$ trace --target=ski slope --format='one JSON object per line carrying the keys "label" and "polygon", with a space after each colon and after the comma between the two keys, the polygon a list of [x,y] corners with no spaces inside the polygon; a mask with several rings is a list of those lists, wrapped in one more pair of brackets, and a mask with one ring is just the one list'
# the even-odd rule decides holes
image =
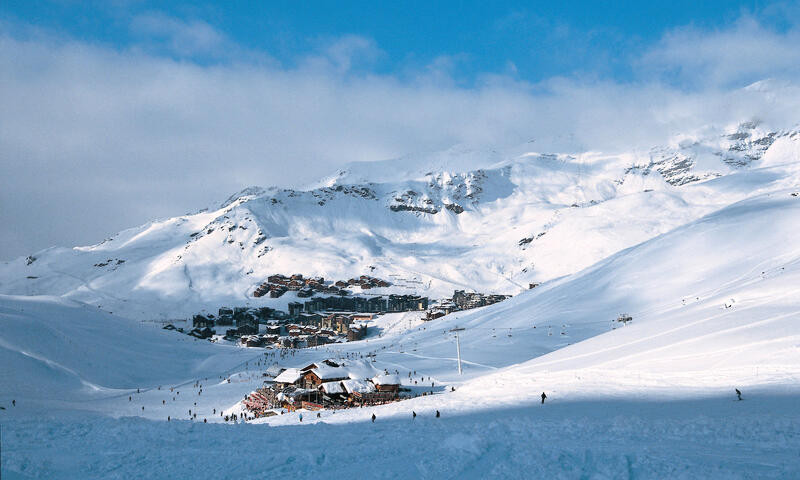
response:
{"label": "ski slope", "polygon": [[[558,478],[698,478],[790,478],[800,472],[800,411],[796,410],[800,374],[800,246],[792,240],[800,228],[800,196],[789,187],[751,196],[612,256],[577,273],[560,278],[501,303],[423,323],[409,314],[386,315],[368,340],[301,351],[286,357],[265,357],[262,350],[212,344],[100,311],[93,307],[58,298],[0,297],[0,335],[4,367],[0,400],[4,431],[3,474],[13,478],[129,478],[183,478],[200,474],[220,478],[259,478],[272,474],[301,476],[342,475],[436,478],[523,477],[533,471]],[[261,373],[273,363],[296,368],[324,357],[342,357],[375,354],[375,368],[397,369],[408,387],[418,388],[432,380],[434,394],[378,407],[306,415],[301,424],[297,412],[237,425],[225,424],[212,411],[238,412],[242,396],[261,384]],[[464,326],[461,336],[464,376],[457,375],[454,339],[447,329]],[[266,445],[257,455],[240,454],[241,445]],[[752,172],[737,181],[754,183],[772,172]],[[624,310],[634,319],[623,327],[612,321]],[[217,451],[237,451],[236,456],[207,455],[209,444]],[[742,389],[745,401],[738,403],[732,389]],[[542,390],[549,395],[544,406],[539,403]],[[201,415],[190,422],[189,409]]]}
{"label": "ski slope", "polygon": [[[542,477],[571,478],[790,478],[800,475],[800,242],[800,133],[744,124],[710,136],[684,137],[647,153],[542,155],[525,151],[479,152],[460,149],[368,165],[354,164],[304,191],[252,188],[232,197],[217,208],[129,229],[95,246],[52,249],[0,265],[0,421],[3,427],[3,478],[263,478],[270,475],[424,478]],[[279,272],[346,278],[366,271],[394,282],[387,292],[444,296],[455,287],[517,294],[507,301],[425,322],[417,311],[378,317],[364,341],[284,352],[208,342],[161,329],[159,321],[225,305],[267,305],[283,309],[295,296],[254,300],[248,293],[269,274]],[[365,370],[396,373],[417,398],[376,407],[302,414],[292,413],[235,424],[224,421],[224,414],[242,413],[241,399],[279,368],[301,367],[328,357],[366,363]],[[454,334],[458,326],[464,374],[459,375]],[[614,320],[624,312],[634,319],[624,326]]]}

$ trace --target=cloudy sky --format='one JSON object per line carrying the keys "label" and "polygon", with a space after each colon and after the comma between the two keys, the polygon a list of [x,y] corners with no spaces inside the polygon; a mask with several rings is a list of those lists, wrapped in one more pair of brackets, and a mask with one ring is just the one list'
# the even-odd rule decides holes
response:
{"label": "cloudy sky", "polygon": [[[151,220],[196,211],[250,185],[303,186],[349,162],[379,160],[414,152],[437,151],[454,145],[511,146],[537,139],[537,149],[600,149],[609,151],[652,146],[675,134],[756,117],[785,128],[799,122],[800,8],[795,2],[674,1],[666,2],[512,2],[499,7],[492,2],[395,2],[390,6],[375,6],[383,2],[254,2],[247,6],[225,2],[158,2],[117,0],[105,2],[3,0],[0,11],[0,259],[10,259],[48,247],[96,243],[116,231]],[[764,79],[766,88],[744,88]]]}

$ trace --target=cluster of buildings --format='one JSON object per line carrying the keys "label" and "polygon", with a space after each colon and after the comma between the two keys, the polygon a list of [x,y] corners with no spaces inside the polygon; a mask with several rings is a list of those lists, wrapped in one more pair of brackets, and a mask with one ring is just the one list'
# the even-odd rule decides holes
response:
{"label": "cluster of buildings", "polygon": [[381,287],[387,287],[392,284],[384,280],[365,275],[347,280],[327,281],[322,277],[305,277],[301,274],[294,274],[290,276],[279,274],[269,275],[266,281],[257,287],[253,293],[253,297],[261,297],[268,294],[272,298],[278,298],[288,291],[296,291],[299,297],[310,297],[316,293],[343,295],[348,295],[352,293],[351,289],[357,288],[364,290]]}
{"label": "cluster of buildings", "polygon": [[243,346],[252,347],[305,348],[340,342],[362,340],[368,333],[368,322],[373,319],[373,314],[339,312],[313,313],[301,313],[289,318],[282,312],[267,308],[230,308],[222,307],[217,314],[198,314],[193,316],[192,329],[188,334],[197,338],[206,339],[216,334],[214,327],[227,326],[232,327],[225,330],[225,339],[232,340],[238,338]]}
{"label": "cluster of buildings", "polygon": [[508,299],[512,295],[488,294],[489,295],[475,292],[467,292],[463,290],[455,290],[452,297],[437,303],[436,306],[427,311],[424,320],[433,320],[444,316],[452,312],[466,310],[493,304]]}
{"label": "cluster of buildings", "polygon": [[259,324],[285,319],[285,313],[276,310],[268,307],[251,308],[247,307],[235,307],[233,308],[223,307],[218,310],[217,316],[211,313],[193,315],[192,322],[193,332],[196,330],[211,329],[215,327],[231,327],[226,330],[226,337],[236,337],[244,335],[251,335],[259,333]]}
{"label": "cluster of buildings", "polygon": [[244,335],[240,336],[240,342],[243,346],[250,347],[302,348],[314,347],[334,343],[360,340],[366,337],[368,332],[368,321],[372,319],[371,316],[365,316],[342,314],[330,314],[313,323],[298,324],[292,323],[280,325],[276,324],[266,325],[264,333]]}
{"label": "cluster of buildings", "polygon": [[304,302],[289,302],[288,307],[288,315],[292,318],[297,318],[304,314],[329,311],[345,311],[361,313],[380,313],[414,311],[423,311],[427,309],[429,302],[428,298],[415,295],[398,295],[392,294],[385,296],[357,297],[316,297]]}
{"label": "cluster of buildings", "polygon": [[399,375],[376,371],[368,362],[362,361],[342,362],[328,359],[323,361],[312,363],[300,369],[292,368],[281,371],[270,385],[260,388],[246,397],[242,404],[257,417],[273,414],[272,409],[282,408],[291,411],[300,409],[315,410],[327,408],[344,408],[385,403],[398,400],[401,389],[401,383]]}

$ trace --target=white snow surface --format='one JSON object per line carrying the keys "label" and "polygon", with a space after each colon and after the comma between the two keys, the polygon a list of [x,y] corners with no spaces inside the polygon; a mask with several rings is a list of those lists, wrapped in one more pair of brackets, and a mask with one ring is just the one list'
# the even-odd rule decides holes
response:
{"label": "white snow surface", "polygon": [[[100,246],[40,252],[29,266],[22,258],[1,268],[0,305],[0,421],[3,427],[2,478],[263,478],[272,476],[386,478],[792,478],[800,476],[800,225],[800,153],[797,134],[783,131],[745,165],[740,149],[727,156],[714,154],[743,138],[764,138],[759,126],[740,127],[713,142],[697,138],[659,150],[635,172],[625,170],[638,159],[621,155],[476,155],[468,161],[492,163],[469,174],[419,171],[423,162],[408,158],[406,177],[384,164],[374,185],[375,199],[342,194],[335,187],[358,179],[345,171],[325,182],[336,193],[253,191],[220,210],[158,222],[122,233]],[[246,298],[249,277],[279,271],[348,277],[372,264],[373,273],[427,294],[459,286],[498,292],[517,284],[516,296],[498,304],[422,322],[418,313],[380,316],[366,340],[299,350],[284,356],[275,351],[200,341],[140,319],[177,317],[199,307]],[[384,373],[398,378],[416,398],[375,407],[312,413],[294,412],[231,425],[220,414],[241,413],[243,396],[261,386],[267,369],[300,368],[329,357],[360,380]],[[458,215],[445,208],[435,214],[390,210],[385,203],[407,188],[425,191],[435,206],[458,197],[465,211]],[[670,150],[695,162],[689,170],[641,173]],[[258,229],[268,233],[269,260],[256,260],[257,250],[237,247]],[[454,329],[459,331],[463,375],[458,375]],[[125,263],[94,267],[94,262],[124,257]],[[626,326],[614,320],[623,312],[633,317]],[[531,291],[520,287],[533,280],[545,282]],[[215,230],[187,243],[189,233]],[[483,189],[465,201],[474,181]],[[517,240],[533,236],[523,249]]]}
{"label": "white snow surface", "polygon": [[393,287],[371,290],[370,294],[413,293],[439,298],[462,288],[513,295],[527,289],[528,283],[547,281],[579,271],[619,251],[655,237],[754,194],[790,187],[800,150],[800,131],[772,129],[751,122],[709,133],[677,136],[672,143],[643,152],[545,154],[519,149],[478,151],[462,148],[380,162],[353,164],[307,191],[250,187],[218,206],[196,213],[153,222],[118,233],[96,245],[71,248],[55,247],[0,265],[0,293],[15,295],[55,295],[84,302],[133,319],[185,318],[204,309],[214,311],[221,306],[270,306],[285,310],[288,302],[298,300],[294,292],[277,299],[251,297],[254,289],[272,273],[301,273],[333,280],[368,274],[391,281]]}

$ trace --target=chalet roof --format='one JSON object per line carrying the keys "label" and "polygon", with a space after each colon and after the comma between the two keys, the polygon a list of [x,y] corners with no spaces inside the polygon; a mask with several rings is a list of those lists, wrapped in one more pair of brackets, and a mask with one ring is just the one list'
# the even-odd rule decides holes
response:
{"label": "chalet roof", "polygon": [[372,364],[372,363],[366,360],[357,360],[349,362],[347,366],[350,379],[362,380],[366,380],[379,373]]}
{"label": "chalet roof", "polygon": [[309,370],[322,380],[326,380],[345,379],[349,378],[349,373],[346,367],[332,367],[323,363],[316,368]]}
{"label": "chalet roof", "polygon": [[333,381],[331,382],[322,383],[319,387],[322,391],[328,394],[341,394],[346,392],[339,381]]}
{"label": "chalet roof", "polygon": [[382,374],[372,378],[372,382],[376,385],[400,385],[401,383],[399,376],[392,374],[388,375]]}
{"label": "chalet roof", "polygon": [[361,393],[371,393],[375,391],[375,387],[373,384],[365,380],[349,379],[341,381],[341,384],[345,391],[349,394],[356,392]]}
{"label": "chalet roof", "polygon": [[277,376],[275,379],[275,382],[280,383],[294,383],[298,381],[302,376],[299,370],[295,368],[288,368]]}

